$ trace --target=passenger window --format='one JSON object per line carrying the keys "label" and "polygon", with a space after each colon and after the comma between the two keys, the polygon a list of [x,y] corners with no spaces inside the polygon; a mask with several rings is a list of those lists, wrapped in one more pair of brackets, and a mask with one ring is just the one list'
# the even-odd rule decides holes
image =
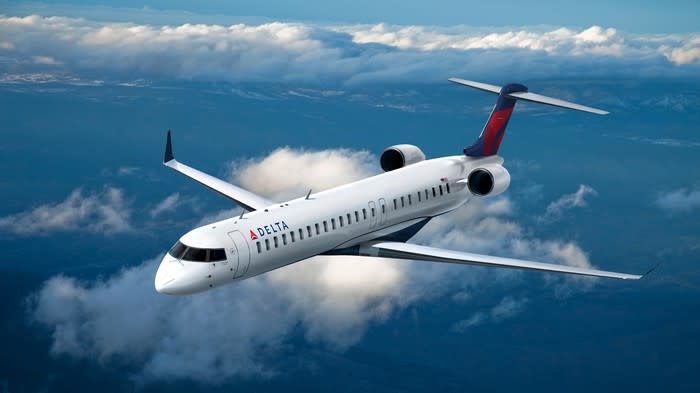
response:
{"label": "passenger window", "polygon": [[450,191],[450,187],[449,183],[446,183],[445,187],[446,186],[447,193],[448,193],[452,192]]}
{"label": "passenger window", "polygon": [[357,211],[355,211],[355,222],[359,222],[359,212]]}
{"label": "passenger window", "polygon": [[[302,240],[304,239],[303,231],[300,227],[299,232],[299,239]],[[307,226],[309,233],[310,235],[310,228]]]}
{"label": "passenger window", "polygon": [[428,189],[425,189],[425,199],[428,200],[429,198],[429,193]]}
{"label": "passenger window", "polygon": [[315,223],[315,225],[316,235],[320,235],[320,228],[318,223]]}
{"label": "passenger window", "polygon": [[375,209],[373,206],[371,209],[371,216],[374,217],[375,217]]}
{"label": "passenger window", "polygon": [[421,199],[421,195],[420,190],[418,193],[417,191],[418,201],[419,202],[423,201]]}
{"label": "passenger window", "polygon": [[347,213],[347,222],[349,226],[351,223],[351,214],[349,213]]}
{"label": "passenger window", "polygon": [[332,218],[331,221],[331,226],[332,230],[335,230],[336,228],[336,222],[334,218]]}
{"label": "passenger window", "polygon": [[260,254],[262,250],[260,241],[258,241],[256,242],[257,252]]}
{"label": "passenger window", "polygon": [[[311,237],[312,235],[312,231],[310,226],[307,226],[307,231],[308,237]],[[318,229],[317,227],[317,231],[318,233]]]}
{"label": "passenger window", "polygon": [[270,244],[269,239],[265,239],[265,246],[267,251],[271,250],[270,249]]}
{"label": "passenger window", "polygon": [[292,231],[290,232],[291,242],[294,243],[295,241],[295,235],[294,231]]}
{"label": "passenger window", "polygon": [[442,185],[439,185],[439,192],[442,197],[443,194],[443,189]]}
{"label": "passenger window", "polygon": [[401,196],[401,207],[404,208],[405,206],[405,200],[403,196]]}
{"label": "passenger window", "polygon": [[435,187],[432,187],[432,193],[433,197],[436,197],[436,191]]}
{"label": "passenger window", "polygon": [[274,247],[277,248],[278,248],[279,245],[277,236],[275,236],[273,237]]}
{"label": "passenger window", "polygon": [[282,239],[283,245],[287,245],[287,241],[286,234],[282,234],[281,237],[282,235]]}
{"label": "passenger window", "polygon": [[408,196],[408,202],[409,206],[412,205],[412,197],[410,193]]}
{"label": "passenger window", "polygon": [[393,199],[394,208],[396,211],[398,207],[397,206],[397,199]]}
{"label": "passenger window", "polygon": [[386,207],[383,203],[381,206],[382,212],[383,214],[386,213]]}
{"label": "passenger window", "polygon": [[324,232],[328,232],[328,228],[327,221],[324,220],[323,223]]}
{"label": "passenger window", "polygon": [[339,223],[340,227],[343,227],[344,225],[343,216],[339,216]]}
{"label": "passenger window", "polygon": [[363,219],[366,220],[367,218],[367,213],[365,208],[363,208],[362,211],[363,215]]}

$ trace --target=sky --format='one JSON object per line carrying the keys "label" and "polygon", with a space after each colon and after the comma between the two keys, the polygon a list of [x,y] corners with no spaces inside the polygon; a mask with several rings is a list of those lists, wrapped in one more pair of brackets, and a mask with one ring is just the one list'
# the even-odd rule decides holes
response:
{"label": "sky", "polygon": [[[660,391],[697,391],[700,320],[700,166],[697,107],[700,103],[700,32],[692,18],[698,4],[641,2],[633,7],[595,2],[563,6],[558,3],[364,2],[156,2],[117,1],[113,2],[0,2],[0,194],[0,246],[5,252],[1,259],[0,388],[5,391],[357,391]],[[182,234],[199,225],[240,214],[240,208],[161,166],[165,130],[170,128],[179,160],[277,201],[293,198],[379,173],[378,157],[385,147],[400,143],[417,144],[429,158],[457,154],[478,136],[495,97],[447,83],[454,76],[498,85],[519,81],[535,92],[609,110],[609,116],[597,116],[519,102],[500,149],[513,180],[508,191],[497,198],[475,199],[453,213],[433,219],[412,241],[437,247],[632,273],[654,272],[637,283],[487,268],[351,257],[319,257],[192,297],[170,297],[155,293],[153,279],[161,256]]]}

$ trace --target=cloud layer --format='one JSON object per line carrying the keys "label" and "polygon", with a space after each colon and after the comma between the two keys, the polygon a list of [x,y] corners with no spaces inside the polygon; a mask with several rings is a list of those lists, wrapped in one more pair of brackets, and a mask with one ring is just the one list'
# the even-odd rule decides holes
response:
{"label": "cloud layer", "polygon": [[583,207],[587,206],[586,197],[589,196],[597,196],[597,192],[590,186],[581,184],[576,192],[570,194],[566,194],[562,196],[548,205],[543,216],[539,218],[544,221],[554,221],[559,219],[567,211],[574,208]]}
{"label": "cloud layer", "polygon": [[453,75],[501,75],[505,73],[518,76],[589,75],[649,74],[659,76],[677,73],[692,75],[700,62],[700,35],[636,35],[623,33],[613,28],[594,26],[581,30],[562,28],[475,29],[463,26],[449,28],[422,26],[360,25],[328,25],[274,22],[256,25],[238,24],[227,26],[208,24],[187,24],[171,26],[99,22],[75,18],[31,16],[24,17],[0,16],[0,55],[13,60],[5,63],[5,82],[27,81],[33,79],[20,76],[36,70],[96,74],[104,78],[124,76],[137,77],[266,82],[337,83],[344,84],[403,81],[422,82],[441,80]]}
{"label": "cloud layer", "polygon": [[664,194],[660,194],[656,200],[657,206],[670,213],[680,213],[689,211],[700,208],[700,189],[697,188],[693,189],[681,188]]}
{"label": "cloud layer", "polygon": [[[280,353],[289,350],[290,338],[302,335],[305,340],[339,352],[355,344],[373,324],[381,323],[409,307],[438,298],[452,299],[463,307],[468,307],[470,299],[491,284],[507,291],[514,284],[522,285],[520,272],[421,262],[398,261],[351,257],[317,257],[247,280],[194,296],[172,297],[157,294],[153,288],[153,279],[160,256],[106,278],[84,282],[62,275],[51,278],[30,299],[31,318],[48,329],[52,336],[51,353],[95,360],[107,364],[113,361],[125,361],[137,365],[134,377],[140,380],[189,378],[214,384],[239,376],[273,376],[282,369],[277,362]],[[534,258],[580,266],[591,266],[585,253],[574,243],[530,238],[519,225],[511,220],[514,207],[506,197],[494,200],[476,199],[450,215],[436,217],[419,235],[417,241],[450,248]],[[374,173],[376,158],[365,152],[342,150],[313,151],[284,148],[260,159],[235,164],[236,178],[256,191],[265,191],[266,196],[292,194],[311,188],[318,190]],[[512,318],[525,309],[528,299],[507,297],[492,309],[473,312],[482,319],[471,323],[454,321],[465,329],[478,323],[492,323]],[[559,293],[561,289],[585,290],[596,281],[591,280],[546,276],[546,280],[533,285],[544,285]],[[277,183],[280,173],[284,173],[285,183]]]}
{"label": "cloud layer", "polygon": [[74,190],[64,201],[53,204],[44,204],[27,211],[0,218],[0,230],[24,236],[53,232],[70,231],[85,231],[97,233],[111,234],[130,231],[132,229],[129,221],[131,212],[121,189],[108,187],[101,193],[95,193],[87,195],[80,189]]}

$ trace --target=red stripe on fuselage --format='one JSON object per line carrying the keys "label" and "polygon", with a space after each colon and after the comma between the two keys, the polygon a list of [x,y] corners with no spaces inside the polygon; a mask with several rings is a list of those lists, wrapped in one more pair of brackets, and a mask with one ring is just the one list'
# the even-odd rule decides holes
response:
{"label": "red stripe on fuselage", "polygon": [[492,155],[496,153],[503,137],[506,125],[513,110],[513,108],[507,108],[493,113],[490,118],[485,128],[483,136],[484,140],[484,156]]}

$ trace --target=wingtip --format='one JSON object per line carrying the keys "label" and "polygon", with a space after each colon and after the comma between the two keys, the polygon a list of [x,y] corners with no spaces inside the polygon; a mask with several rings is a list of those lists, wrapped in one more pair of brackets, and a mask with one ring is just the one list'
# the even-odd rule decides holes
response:
{"label": "wingtip", "polygon": [[172,150],[171,134],[171,130],[168,130],[167,134],[166,145],[163,162],[164,164],[174,159],[174,156]]}
{"label": "wingtip", "polygon": [[659,263],[657,264],[651,268],[645,273],[640,277],[643,278],[645,277],[656,270],[661,264],[662,263]]}

